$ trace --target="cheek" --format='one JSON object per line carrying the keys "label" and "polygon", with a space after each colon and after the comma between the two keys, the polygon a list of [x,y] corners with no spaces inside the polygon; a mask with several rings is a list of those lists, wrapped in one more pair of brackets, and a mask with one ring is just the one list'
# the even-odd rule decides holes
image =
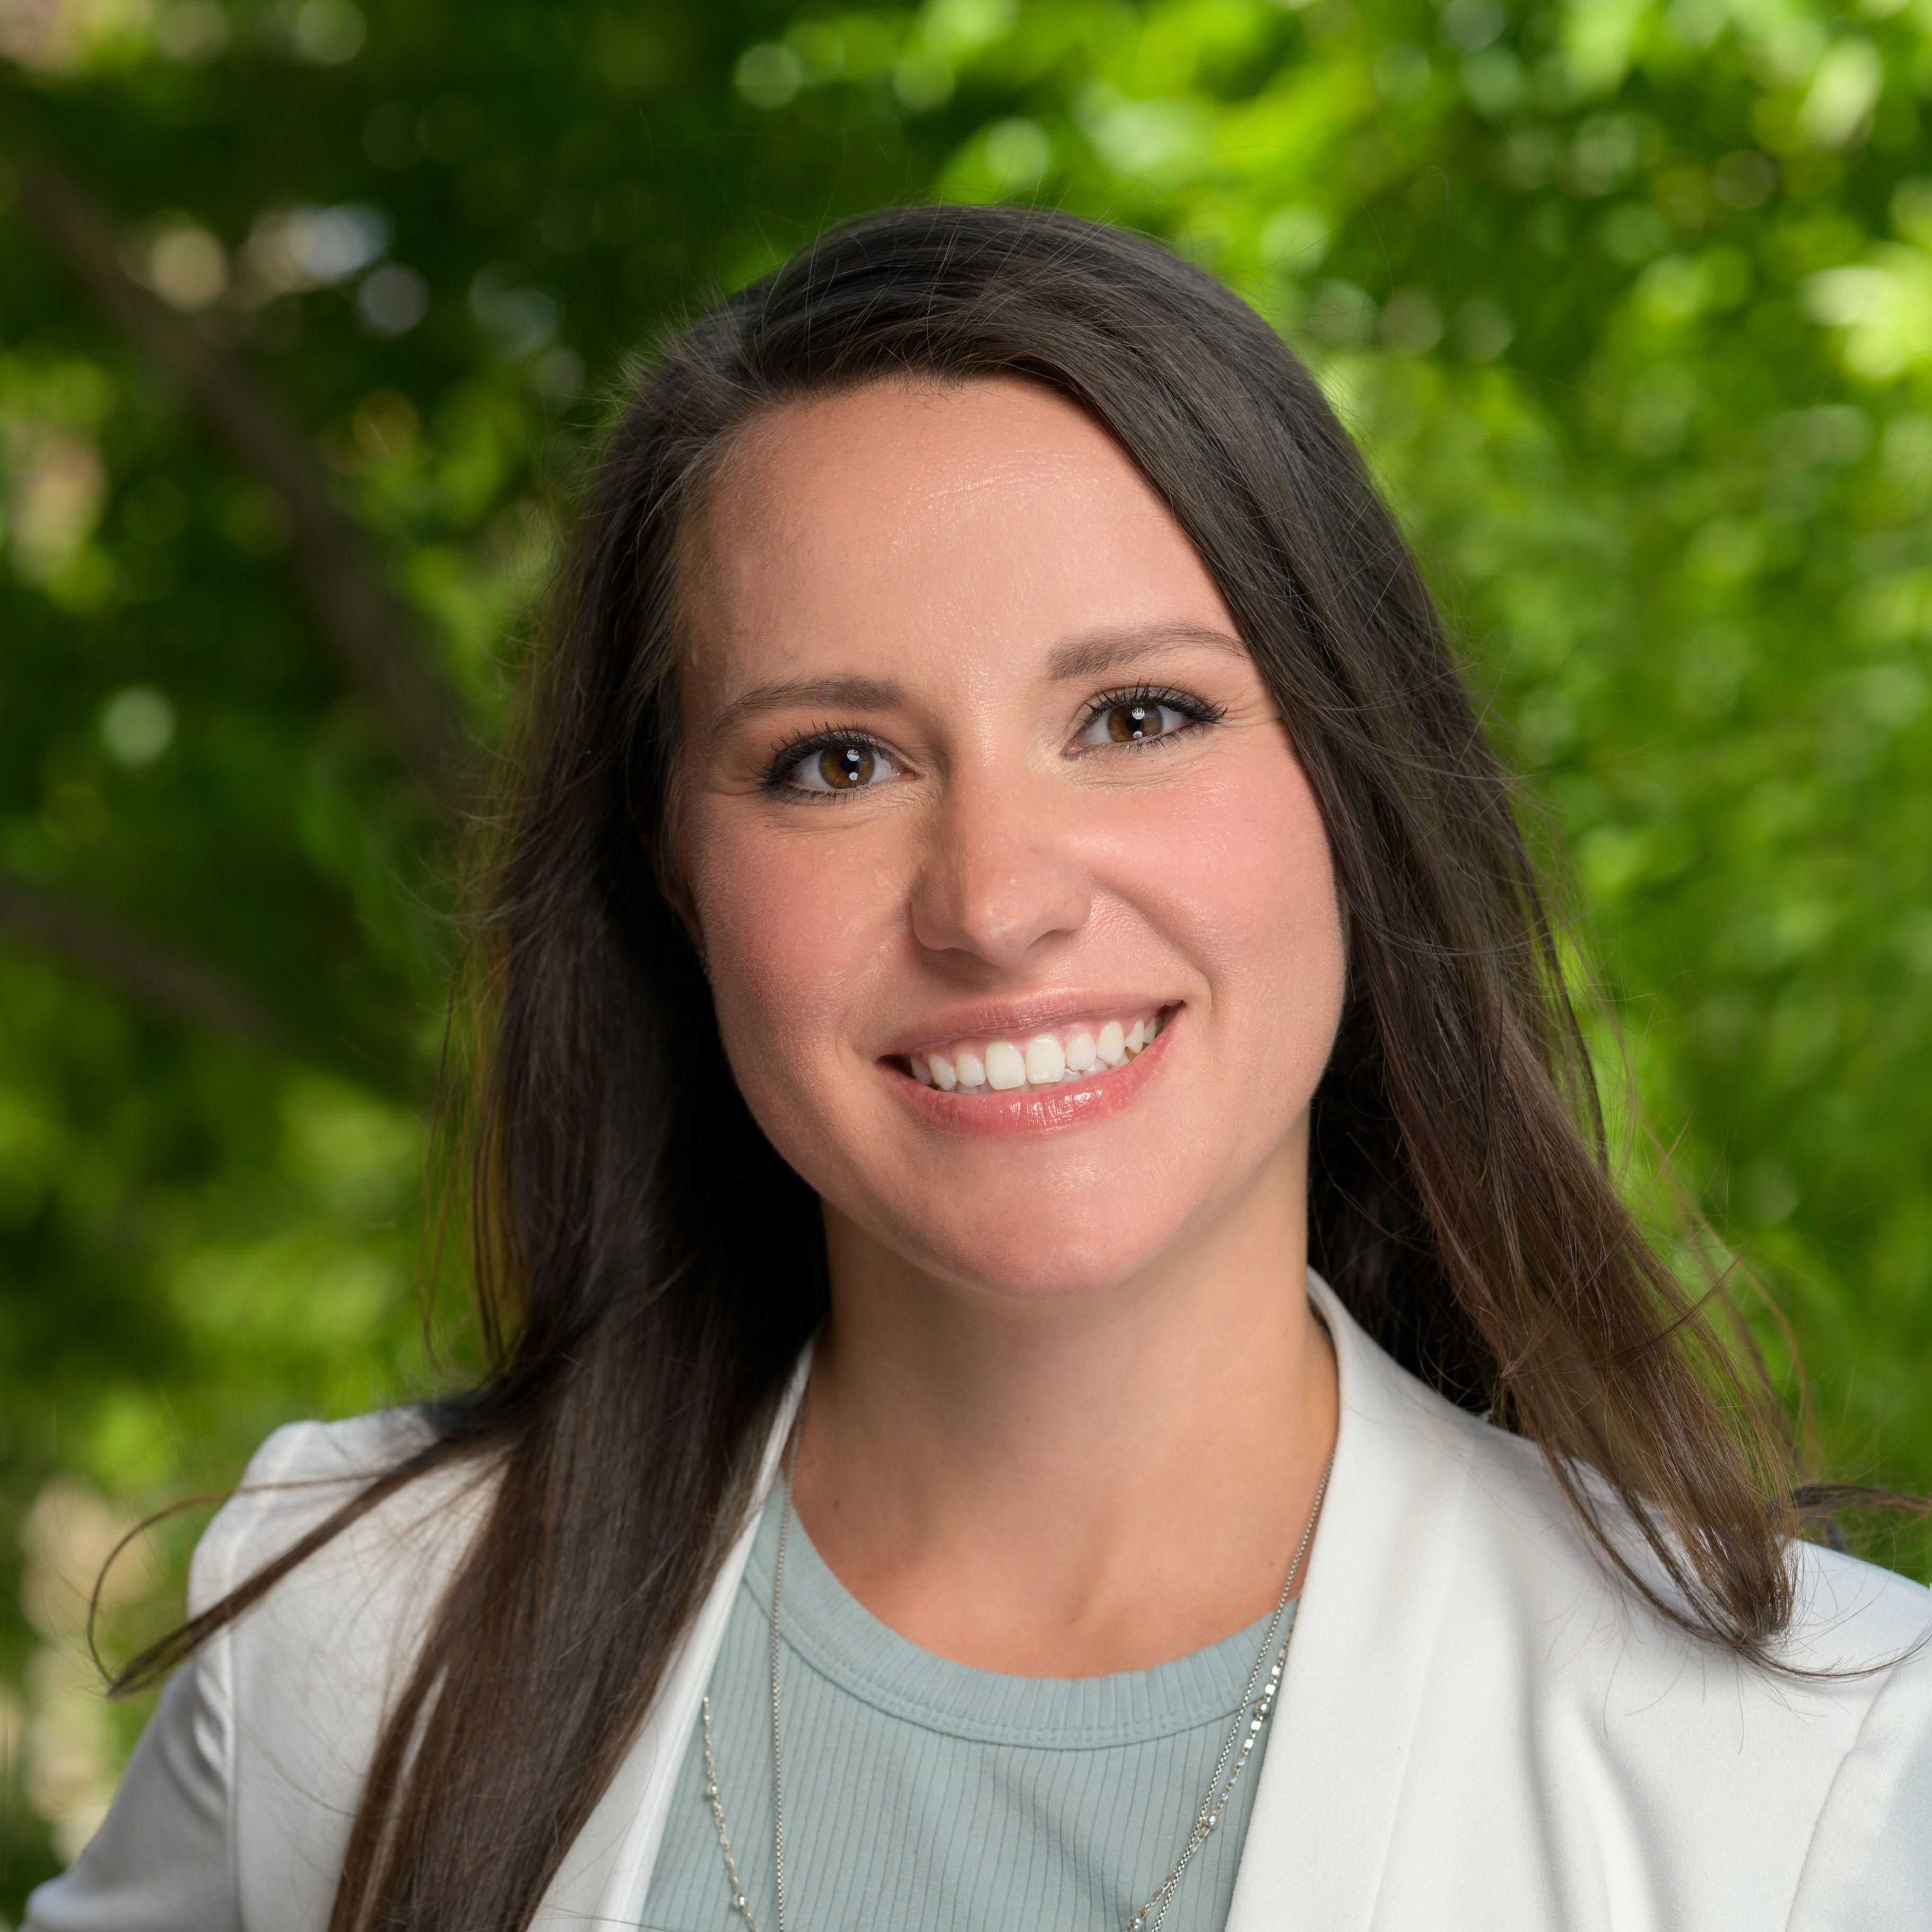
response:
{"label": "cheek", "polygon": [[1282,734],[1257,729],[1203,780],[1167,800],[1152,800],[1142,822],[1123,826],[1113,860],[1129,902],[1136,896],[1208,980],[1217,1033],[1233,1052],[1257,1052],[1285,1076],[1292,1066],[1319,1074],[1340,1018],[1346,970],[1344,933],[1325,826],[1314,796]]}
{"label": "cheek", "polygon": [[1274,812],[1266,796],[1250,797],[1238,832],[1225,832],[1214,869],[1222,882],[1198,908],[1204,926],[1203,953],[1218,982],[1221,1045],[1249,1069],[1250,1078],[1230,1077],[1228,1091],[1246,1097],[1256,1130],[1266,1138],[1300,1117],[1311,1100],[1333,1050],[1346,994],[1346,944],[1325,826],[1298,768],[1291,785],[1273,789]]}
{"label": "cheek", "polygon": [[837,1046],[842,1025],[884,943],[878,922],[892,890],[873,860],[861,860],[858,840],[777,834],[761,815],[737,811],[738,800],[704,801],[694,806],[685,821],[682,840],[694,911],[703,940],[722,1035],[741,1088],[762,1121],[772,1108],[789,1112],[812,1085],[808,1071]]}

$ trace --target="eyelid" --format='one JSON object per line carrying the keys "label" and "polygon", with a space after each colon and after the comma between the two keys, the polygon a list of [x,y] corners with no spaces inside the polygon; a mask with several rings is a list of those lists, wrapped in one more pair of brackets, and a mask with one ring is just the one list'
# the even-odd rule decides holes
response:
{"label": "eyelid", "polygon": [[868,730],[820,725],[794,734],[776,747],[758,772],[758,784],[764,792],[815,800],[854,796],[854,793],[810,788],[789,782],[790,775],[809,754],[836,746],[861,746],[870,751],[903,776],[908,769],[906,760],[883,740]]}
{"label": "eyelid", "polygon": [[[1185,722],[1183,726],[1130,748],[1144,750],[1182,736],[1195,725],[1216,724],[1226,716],[1226,708],[1184,690],[1144,682],[1099,694],[1088,700],[1073,730],[1076,740],[1108,712],[1122,706],[1136,704],[1154,704],[1178,712]],[[1090,749],[1108,748],[1095,746]]]}

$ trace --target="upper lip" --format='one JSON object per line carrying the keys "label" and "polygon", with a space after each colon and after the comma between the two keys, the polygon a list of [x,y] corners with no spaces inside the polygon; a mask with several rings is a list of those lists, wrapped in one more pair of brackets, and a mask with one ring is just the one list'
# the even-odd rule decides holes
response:
{"label": "upper lip", "polygon": [[1084,1018],[1100,1023],[1176,1004],[1175,1000],[1143,992],[1120,994],[1070,990],[1063,992],[1044,992],[1022,998],[984,1001],[958,1006],[941,1016],[921,1020],[895,1037],[883,1048],[880,1058],[902,1057],[964,1039],[1012,1039]]}

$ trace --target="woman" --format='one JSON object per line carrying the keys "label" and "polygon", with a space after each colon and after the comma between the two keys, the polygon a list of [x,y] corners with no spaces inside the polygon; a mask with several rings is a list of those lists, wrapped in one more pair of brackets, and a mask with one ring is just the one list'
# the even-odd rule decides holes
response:
{"label": "woman", "polygon": [[889,212],[839,229],[678,336],[644,378],[611,440],[574,543],[485,920],[475,1214],[490,1376],[439,1408],[278,1433],[201,1544],[186,1628],[145,1666],[177,1672],[100,1838],[32,1906],[34,1928],[980,1927],[1899,1927],[1932,1922],[1932,1611],[1921,1588],[1802,1541],[1772,1412],[1606,1180],[1585,1060],[1512,806],[1412,561],[1307,374],[1238,300],[1146,240],[1042,212],[952,208]]}

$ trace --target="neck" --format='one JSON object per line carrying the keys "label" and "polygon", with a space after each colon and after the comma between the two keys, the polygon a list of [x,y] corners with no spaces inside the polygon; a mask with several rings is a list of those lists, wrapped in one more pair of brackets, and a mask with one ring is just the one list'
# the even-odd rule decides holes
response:
{"label": "neck", "polygon": [[942,1281],[910,1266],[828,1208],[832,1314],[813,1366],[794,1486],[800,1520],[833,1572],[871,1612],[924,1648],[979,1667],[1028,1676],[1079,1676],[1144,1668],[1218,1640],[1266,1614],[1279,1596],[1334,1438],[1336,1397],[1333,1354],[1305,1296],[1305,1149],[1287,1148],[1213,1226],[1130,1280],[1100,1291],[1050,1299],[1010,1298]]}

